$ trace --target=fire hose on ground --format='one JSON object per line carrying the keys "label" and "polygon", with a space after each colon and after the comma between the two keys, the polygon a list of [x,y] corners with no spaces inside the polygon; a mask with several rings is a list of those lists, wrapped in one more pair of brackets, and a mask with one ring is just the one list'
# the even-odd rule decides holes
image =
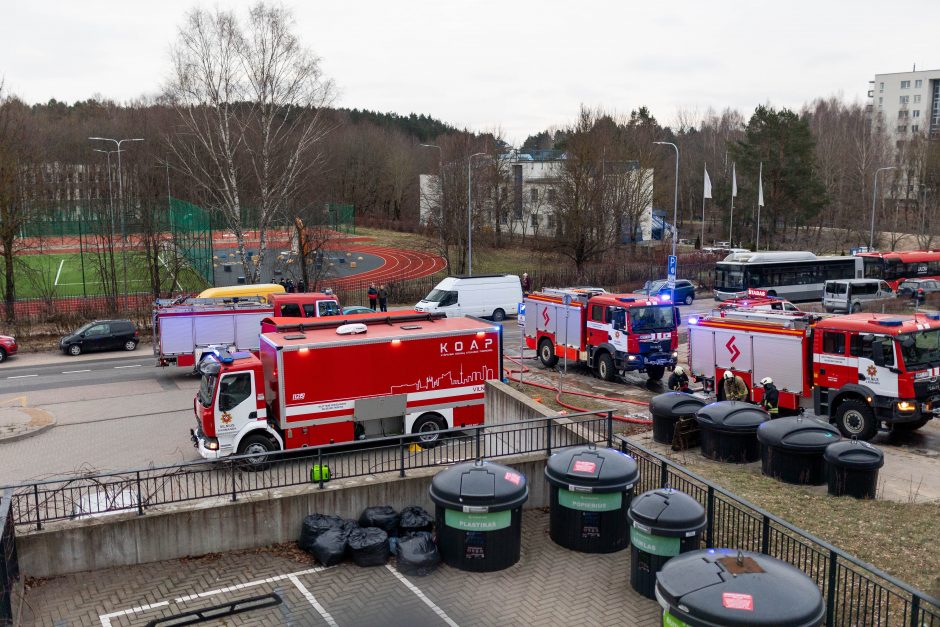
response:
{"label": "fire hose on ground", "polygon": [[[614,402],[648,406],[648,402],[630,399],[610,397],[602,395],[578,391],[562,391],[561,387],[528,381],[523,381],[519,375],[531,372],[529,368],[522,363],[520,359],[505,354],[504,358],[518,365],[522,369],[516,370],[504,368],[507,378],[518,383],[556,392],[555,401],[560,405],[568,409],[579,412],[589,412],[590,410],[571,405],[561,400],[563,394],[597,399]],[[623,415],[613,415],[613,419],[619,422],[648,425],[652,424],[652,420]],[[606,416],[608,412],[593,412],[599,416]]]}

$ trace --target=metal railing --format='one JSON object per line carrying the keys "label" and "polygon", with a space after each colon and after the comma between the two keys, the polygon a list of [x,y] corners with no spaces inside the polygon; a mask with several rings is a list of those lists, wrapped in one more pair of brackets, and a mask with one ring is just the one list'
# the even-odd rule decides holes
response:
{"label": "metal railing", "polygon": [[11,506],[12,490],[6,490],[0,496],[0,626],[12,625],[14,621],[12,599],[13,592],[19,577],[19,570],[15,539],[15,530]]}
{"label": "metal railing", "polygon": [[[333,444],[302,451],[270,453],[262,470],[250,470],[250,456],[230,457],[220,461],[200,461],[166,467],[84,475],[13,486],[1,503],[11,508],[10,525],[33,526],[40,530],[45,522],[70,519],[88,519],[134,510],[139,516],[172,503],[212,499],[237,501],[240,496],[257,491],[309,484],[321,490],[327,481],[393,472],[404,478],[409,471],[479,459],[492,459],[526,453],[542,453],[548,456],[557,449],[589,442],[616,448],[635,457],[640,473],[636,493],[667,486],[681,490],[696,498],[707,510],[707,525],[702,538],[702,546],[759,551],[795,565],[816,582],[827,601],[827,625],[869,626],[940,627],[940,601],[777,517],[667,459],[614,433],[613,411],[566,415],[567,422],[552,418],[451,430],[432,448],[415,447],[414,435],[372,440],[365,444]],[[312,467],[329,468],[330,475],[321,472],[317,481],[312,481]]]}

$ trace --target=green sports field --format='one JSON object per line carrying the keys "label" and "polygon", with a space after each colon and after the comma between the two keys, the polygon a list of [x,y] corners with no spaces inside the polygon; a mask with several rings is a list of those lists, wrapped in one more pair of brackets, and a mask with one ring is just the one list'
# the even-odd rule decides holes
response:
{"label": "green sports field", "polygon": [[[63,254],[36,254],[19,256],[16,260],[16,295],[18,299],[42,297],[94,296],[106,293],[99,268],[100,264],[107,263],[107,259],[100,259],[92,253],[67,253]],[[150,292],[150,284],[143,254],[137,251],[127,251],[124,261],[119,253],[115,253],[116,274],[119,294],[127,293]],[[197,292],[207,287],[206,282],[188,266],[180,266],[161,256],[161,291],[174,291]],[[179,267],[175,279],[172,271],[174,267]]]}

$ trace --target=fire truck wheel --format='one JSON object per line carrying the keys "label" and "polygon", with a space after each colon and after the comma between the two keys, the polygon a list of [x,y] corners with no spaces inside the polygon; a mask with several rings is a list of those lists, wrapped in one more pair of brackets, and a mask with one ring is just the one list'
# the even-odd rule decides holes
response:
{"label": "fire truck wheel", "polygon": [[435,413],[428,413],[419,417],[412,426],[412,433],[418,435],[417,443],[424,448],[432,448],[436,446],[440,443],[440,435],[438,432],[447,429],[447,424],[443,417]]}
{"label": "fire truck wheel", "polygon": [[597,369],[597,373],[600,378],[606,381],[614,381],[616,373],[613,360],[609,353],[605,352],[601,354],[598,360]]}
{"label": "fire truck wheel", "polygon": [[254,434],[246,436],[242,439],[237,450],[239,455],[252,455],[244,461],[245,467],[249,470],[259,470],[265,467],[268,458],[267,454],[276,450],[276,446],[269,437],[261,434]]}
{"label": "fire truck wheel", "polygon": [[543,339],[540,343],[538,352],[540,361],[545,367],[550,368],[554,367],[558,362],[558,358],[554,351],[554,347],[551,341],[547,339]]}
{"label": "fire truck wheel", "polygon": [[854,437],[861,440],[869,440],[877,433],[879,424],[871,407],[863,401],[849,399],[840,404],[836,412],[836,425],[844,437],[850,438]]}
{"label": "fire truck wheel", "polygon": [[498,322],[505,320],[505,313],[503,309],[497,308],[493,313],[491,317],[493,321]]}
{"label": "fire truck wheel", "polygon": [[665,366],[650,366],[646,369],[649,380],[659,381],[663,378],[665,371]]}

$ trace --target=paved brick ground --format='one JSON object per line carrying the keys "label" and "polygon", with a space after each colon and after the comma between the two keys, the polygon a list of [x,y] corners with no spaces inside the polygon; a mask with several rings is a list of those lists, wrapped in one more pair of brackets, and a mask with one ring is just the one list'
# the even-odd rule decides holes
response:
{"label": "paved brick ground", "polygon": [[[277,592],[285,601],[277,608],[256,611],[209,624],[228,625],[331,625],[421,626],[426,625],[624,625],[651,626],[660,624],[661,614],[657,604],[638,595],[629,588],[629,550],[610,555],[581,555],[555,546],[548,537],[548,515],[541,511],[527,511],[524,516],[522,559],[515,567],[496,573],[466,573],[443,566],[427,577],[403,577],[391,568],[360,568],[348,563],[324,570],[301,554],[280,548],[234,553],[93,572],[32,583],[27,593],[23,624],[54,627],[103,625],[123,626],[140,625],[175,612],[199,608],[259,594]],[[158,602],[164,605],[123,615],[112,613]],[[241,584],[237,590],[218,591]]]}

